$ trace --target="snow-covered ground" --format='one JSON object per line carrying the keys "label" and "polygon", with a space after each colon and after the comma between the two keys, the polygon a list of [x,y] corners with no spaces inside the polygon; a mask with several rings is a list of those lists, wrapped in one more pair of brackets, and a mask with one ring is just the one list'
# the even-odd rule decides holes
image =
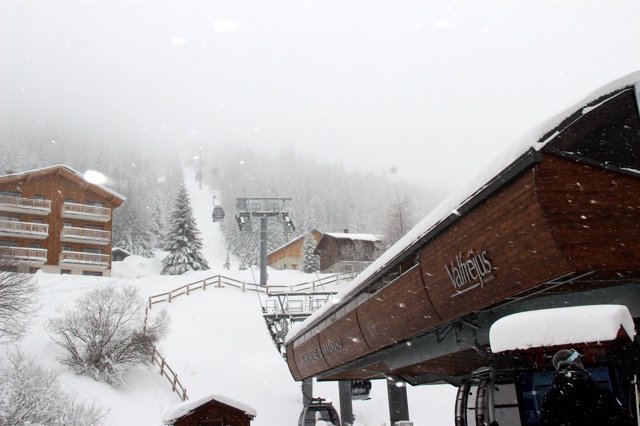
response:
{"label": "snow-covered ground", "polygon": [[[175,299],[172,303],[158,304],[151,311],[152,315],[165,308],[171,319],[170,332],[159,346],[159,350],[176,373],[191,399],[217,394],[244,403],[258,411],[253,425],[276,426],[295,425],[302,406],[301,384],[294,381],[272,342],[261,315],[264,296],[230,287],[219,288],[209,287]],[[51,340],[45,330],[46,322],[88,290],[109,285],[118,286],[135,286],[144,298],[219,274],[250,282],[259,277],[258,269],[237,271],[237,259],[231,258],[232,266],[228,272],[222,268],[226,254],[223,238],[218,225],[211,222],[212,191],[204,185],[201,191],[193,178],[195,174],[188,171],[184,174],[196,221],[203,235],[203,252],[212,269],[178,276],[161,276],[161,253],[153,260],[132,256],[121,262],[114,262],[111,278],[45,274],[40,272],[35,275],[39,288],[39,309],[24,339],[17,345],[5,345],[0,352],[0,360],[6,357],[5,351],[20,347],[23,352],[36,358],[39,363],[58,372],[63,387],[79,398],[94,401],[110,411],[105,423],[111,426],[159,426],[164,412],[172,408],[181,401],[155,366],[143,365],[130,368],[126,385],[113,387],[73,373],[58,361],[65,355]],[[453,426],[455,389],[449,385],[408,388],[410,416],[416,426]],[[379,426],[389,424],[385,381],[375,381],[373,385],[371,400],[353,402],[357,425]],[[313,276],[301,272],[269,270],[269,279],[283,284],[309,281]],[[338,403],[338,383],[314,383],[314,396],[322,396]]]}

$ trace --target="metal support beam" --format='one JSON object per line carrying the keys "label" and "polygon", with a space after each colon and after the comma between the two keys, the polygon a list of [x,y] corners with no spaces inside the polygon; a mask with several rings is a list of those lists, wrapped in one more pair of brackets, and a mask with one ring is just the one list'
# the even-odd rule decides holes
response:
{"label": "metal support beam", "polygon": [[301,386],[303,398],[303,406],[305,407],[311,404],[313,396],[313,380],[314,379],[310,378],[308,379],[304,379],[302,382]]}
{"label": "metal support beam", "polygon": [[261,236],[260,249],[260,285],[266,288],[267,282],[267,241],[268,217],[260,217],[260,232]]}
{"label": "metal support beam", "polygon": [[402,421],[409,421],[409,416],[407,395],[406,384],[400,379],[387,378],[387,382],[388,398],[390,418],[390,424],[393,425],[397,422]]}
{"label": "metal support beam", "polygon": [[352,426],[353,418],[352,398],[351,393],[351,383],[350,379],[345,381],[338,381],[339,387],[340,411],[340,417],[342,422],[342,426]]}

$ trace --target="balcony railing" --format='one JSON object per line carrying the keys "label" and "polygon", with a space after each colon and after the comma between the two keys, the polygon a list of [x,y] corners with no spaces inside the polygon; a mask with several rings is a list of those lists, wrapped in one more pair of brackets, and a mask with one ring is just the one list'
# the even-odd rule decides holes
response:
{"label": "balcony railing", "polygon": [[91,220],[102,222],[107,222],[111,220],[111,209],[105,207],[65,202],[63,205],[61,214],[63,218]]}
{"label": "balcony railing", "polygon": [[47,238],[48,236],[49,225],[36,223],[0,220],[0,236],[6,236],[22,238],[43,239]]}
{"label": "balcony railing", "polygon": [[10,261],[14,260],[20,263],[25,263],[34,266],[39,266],[47,262],[47,249],[12,247],[0,247],[0,256],[7,257]]}
{"label": "balcony railing", "polygon": [[34,199],[10,196],[0,195],[0,211],[4,211],[38,215],[47,215],[51,213],[51,200],[46,200]]}
{"label": "balcony railing", "polygon": [[107,231],[73,227],[65,226],[62,229],[60,239],[64,242],[93,243],[92,244],[106,245],[110,243],[111,239],[111,233]]}
{"label": "balcony railing", "polygon": [[62,251],[58,260],[60,265],[68,265],[66,266],[75,265],[90,266],[96,268],[105,269],[109,267],[110,263],[110,256],[108,255],[79,252],[69,251]]}

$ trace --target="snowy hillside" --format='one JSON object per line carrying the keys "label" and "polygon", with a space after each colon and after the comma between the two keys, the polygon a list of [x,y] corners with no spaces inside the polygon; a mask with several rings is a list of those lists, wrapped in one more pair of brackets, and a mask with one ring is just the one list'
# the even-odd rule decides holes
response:
{"label": "snowy hillside", "polygon": [[[157,348],[177,375],[191,399],[216,394],[240,401],[256,409],[258,415],[252,424],[268,426],[295,425],[302,405],[301,385],[293,380],[284,361],[274,347],[262,318],[260,308],[265,296],[229,287],[217,288],[212,286],[175,299],[172,303],[156,304],[151,311],[152,316],[166,308],[171,320],[170,332]],[[63,355],[62,350],[53,344],[45,330],[46,321],[88,290],[103,286],[135,286],[145,298],[218,274],[226,275],[247,282],[258,280],[258,269],[239,271],[233,257],[231,271],[221,269],[226,253],[219,225],[211,222],[211,191],[205,187],[200,191],[192,178],[194,174],[186,172],[187,184],[197,222],[203,235],[203,253],[213,269],[179,276],[160,276],[161,262],[159,258],[148,259],[132,256],[114,264],[112,278],[53,275],[40,272],[34,276],[38,282],[40,308],[26,336],[19,345],[6,345],[0,355],[0,361],[17,346],[44,366],[56,370],[64,387],[79,398],[94,401],[109,410],[105,423],[110,426],[160,425],[163,412],[180,402],[167,380],[159,374],[157,367],[145,365],[130,368],[126,385],[114,387],[75,374],[59,362]],[[448,426],[453,424],[454,387],[449,386],[408,388],[410,413],[415,425]],[[386,396],[386,382],[374,382],[371,400],[353,402],[357,425],[377,426],[389,423]],[[297,283],[310,280],[310,275],[299,272],[269,270],[270,280],[282,283]],[[314,394],[338,402],[338,387],[336,383],[315,383]]]}

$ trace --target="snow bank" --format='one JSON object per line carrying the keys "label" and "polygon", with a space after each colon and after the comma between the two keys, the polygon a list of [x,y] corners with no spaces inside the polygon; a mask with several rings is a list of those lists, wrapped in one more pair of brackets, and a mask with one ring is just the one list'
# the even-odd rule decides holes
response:
{"label": "snow bank", "polygon": [[221,403],[241,411],[250,416],[254,417],[258,416],[256,412],[252,407],[224,396],[216,395],[210,395],[198,399],[185,401],[165,411],[163,418],[163,422],[170,425],[174,423],[177,419],[186,415],[192,412],[202,405],[214,400]]}
{"label": "snow bank", "polygon": [[493,324],[490,330],[490,344],[492,351],[496,353],[511,350],[519,350],[537,347],[546,347],[584,343],[613,341],[622,327],[628,336],[633,339],[635,332],[633,320],[627,307],[622,305],[590,305],[584,306],[537,310],[510,315],[500,319]]}

